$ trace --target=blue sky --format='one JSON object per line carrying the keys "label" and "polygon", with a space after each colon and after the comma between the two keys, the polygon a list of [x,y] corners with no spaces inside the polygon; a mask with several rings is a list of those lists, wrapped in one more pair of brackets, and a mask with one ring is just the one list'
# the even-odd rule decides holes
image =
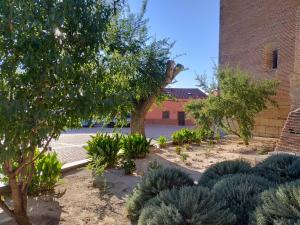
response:
{"label": "blue sky", "polygon": [[[201,74],[205,73],[210,77],[213,73],[213,69],[214,63],[218,63],[219,22],[219,0],[148,0],[148,6],[146,16],[149,20],[150,32],[158,38],[168,37],[177,42],[172,52],[174,56],[181,54],[186,54],[175,60],[190,69],[180,74],[177,78],[178,82],[172,85],[174,87],[194,87],[197,83],[195,80],[195,74],[197,73]],[[129,0],[130,5],[132,12],[138,12],[141,6],[142,0]]]}

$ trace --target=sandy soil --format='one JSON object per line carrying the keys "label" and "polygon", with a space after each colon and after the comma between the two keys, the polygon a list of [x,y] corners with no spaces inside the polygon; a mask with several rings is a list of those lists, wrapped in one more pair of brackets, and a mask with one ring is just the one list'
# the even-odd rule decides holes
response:
{"label": "sandy soil", "polygon": [[[131,223],[126,217],[126,213],[124,209],[124,204],[128,195],[146,172],[149,162],[156,160],[160,164],[164,166],[178,167],[187,172],[197,181],[201,174],[209,166],[218,162],[230,159],[247,159],[254,165],[266,157],[268,152],[273,150],[277,139],[255,138],[249,146],[245,146],[238,140],[234,137],[228,137],[213,146],[204,143],[200,146],[191,145],[189,149],[182,149],[189,156],[184,163],[175,151],[175,146],[170,146],[164,149],[153,149],[151,153],[144,159],[136,160],[137,170],[133,176],[125,176],[122,170],[115,169],[107,171],[103,177],[96,177],[86,168],[79,169],[66,174],[61,182],[53,193],[36,198],[31,198],[29,204],[29,213],[34,224],[41,225],[131,225]],[[0,225],[16,225],[4,213],[0,213]]]}

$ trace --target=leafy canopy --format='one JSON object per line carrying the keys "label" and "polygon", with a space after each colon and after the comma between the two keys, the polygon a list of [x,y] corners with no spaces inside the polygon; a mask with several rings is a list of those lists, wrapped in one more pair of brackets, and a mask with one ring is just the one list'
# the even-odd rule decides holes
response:
{"label": "leafy canopy", "polygon": [[220,127],[231,133],[235,134],[242,138],[247,145],[251,137],[255,122],[255,116],[260,112],[268,108],[270,104],[276,106],[276,102],[271,98],[276,95],[276,91],[279,84],[278,81],[272,80],[253,80],[249,74],[239,69],[228,68],[218,69],[216,74],[216,78],[218,82],[218,89],[213,91],[206,100],[196,100],[189,103],[186,107],[186,111],[194,117],[199,125],[208,130],[213,129],[216,127]]}

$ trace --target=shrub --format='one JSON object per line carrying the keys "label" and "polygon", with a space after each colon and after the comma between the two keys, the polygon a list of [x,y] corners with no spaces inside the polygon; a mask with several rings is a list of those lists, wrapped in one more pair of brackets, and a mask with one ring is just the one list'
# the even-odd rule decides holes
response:
{"label": "shrub", "polygon": [[133,173],[136,169],[136,165],[134,161],[135,160],[129,159],[123,159],[122,164],[122,168],[123,168],[126,175],[129,175]]}
{"label": "shrub", "polygon": [[224,225],[234,223],[235,219],[234,215],[229,212],[229,210],[222,209],[222,205],[216,200],[215,195],[205,188],[201,187],[184,187],[179,190],[177,189],[167,190],[163,191],[153,199],[149,200],[142,212],[137,225],[147,225],[151,224],[160,225],[171,225],[176,224],[180,225],[184,224],[189,225],[196,225],[200,224],[211,225]]}
{"label": "shrub", "polygon": [[189,129],[183,128],[185,129],[182,129],[173,133],[172,136],[172,140],[174,144],[179,145],[185,144],[188,143],[192,143],[195,139],[195,132]]}
{"label": "shrub", "polygon": [[97,174],[102,174],[106,168],[112,167],[116,165],[118,162],[118,154],[120,147],[120,139],[121,141],[120,135],[116,134],[111,136],[107,134],[106,134],[99,133],[92,137],[92,138],[88,143],[88,145],[84,148],[88,151],[88,156],[91,160],[89,167],[94,170]]}
{"label": "shrub", "polygon": [[148,164],[148,169],[147,167],[148,172],[152,171],[153,170],[162,169],[163,168],[162,165],[159,164],[156,159],[154,161],[150,161]]}
{"label": "shrub", "polygon": [[131,134],[133,135],[126,136],[122,138],[121,143],[121,147],[123,151],[124,157],[127,158],[133,159],[134,158],[141,158],[145,157],[148,152],[149,154],[150,144],[151,140],[148,141],[143,135],[137,134]]}
{"label": "shrub", "polygon": [[182,162],[186,162],[187,158],[188,160],[189,155],[186,153],[181,153],[180,156],[180,158]]}
{"label": "shrub", "polygon": [[183,218],[175,207],[171,205],[167,206],[163,204],[159,207],[148,207],[142,210],[141,215],[138,222],[138,225],[180,225],[185,224]]}
{"label": "shrub", "polygon": [[253,173],[264,177],[274,182],[279,183],[283,183],[292,181],[300,178],[300,157],[294,155],[284,154],[277,154],[279,155],[274,155],[269,157],[255,167],[253,169]]}
{"label": "shrub", "polygon": [[300,224],[300,182],[298,181],[282,185],[276,188],[262,193],[261,198],[262,204],[257,208],[255,212],[256,224],[261,225],[296,225]]}
{"label": "shrub", "polygon": [[210,129],[199,128],[194,131],[194,142],[199,143],[202,141],[209,140],[213,139],[214,137],[214,131]]}
{"label": "shrub", "polygon": [[137,186],[134,190],[132,194],[130,195],[126,204],[126,208],[129,216],[132,220],[137,220],[140,214],[141,209],[143,208],[146,202],[154,197],[158,194],[163,190],[183,187],[181,186],[193,185],[193,180],[185,173],[178,169],[172,168],[163,168],[161,169],[153,170],[148,173]]}
{"label": "shrub", "polygon": [[[49,153],[41,155],[35,162],[34,167],[34,171],[31,184],[29,188],[29,194],[32,195],[37,195],[45,191],[48,191],[53,190],[58,181],[60,180],[61,176],[61,171],[62,165],[58,159],[57,155],[54,151],[54,153]],[[8,180],[5,176],[1,178],[1,182],[8,184]],[[36,156],[40,153],[37,149],[35,154]],[[0,171],[1,173],[1,168]]]}
{"label": "shrub", "polygon": [[162,148],[166,147],[167,139],[165,136],[160,136],[158,139],[158,143],[160,148]]}
{"label": "shrub", "polygon": [[40,193],[44,191],[48,191],[54,189],[54,188],[56,184],[59,180],[61,176],[61,171],[62,165],[58,159],[57,154],[55,153],[50,153],[43,155],[35,161],[35,170],[30,188],[29,189],[29,193],[33,195],[39,194]]}
{"label": "shrub", "polygon": [[219,200],[224,203],[224,208],[229,209],[232,213],[236,215],[236,223],[231,225],[238,225],[243,224],[247,225],[252,219],[252,215],[259,201],[259,194],[267,189],[273,185],[267,180],[261,177],[255,176],[254,175],[236,174],[223,179],[216,183],[213,189],[215,192]]}
{"label": "shrub", "polygon": [[226,176],[234,174],[242,174],[247,173],[250,171],[251,167],[250,163],[240,160],[234,160],[230,161],[224,161],[216,164],[208,168],[201,176],[198,183],[203,186],[211,188],[215,185],[218,181]]}
{"label": "shrub", "polygon": [[176,146],[175,151],[177,155],[181,155],[182,149],[180,146]]}

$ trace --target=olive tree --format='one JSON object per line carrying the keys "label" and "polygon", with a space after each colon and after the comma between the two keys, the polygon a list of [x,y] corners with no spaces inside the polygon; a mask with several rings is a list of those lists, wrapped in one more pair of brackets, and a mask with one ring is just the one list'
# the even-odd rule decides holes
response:
{"label": "olive tree", "polygon": [[[144,18],[147,4],[147,1],[143,1],[141,13],[136,14],[132,13],[128,10],[116,16],[109,27],[106,38],[107,44],[106,52],[108,56],[109,65],[113,67],[111,77],[121,74],[124,78],[119,85],[118,91],[122,93],[118,99],[122,99],[123,103],[123,108],[127,113],[131,113],[131,132],[145,135],[145,131],[144,122],[146,114],[157,98],[164,94],[163,91],[166,86],[172,83],[177,75],[184,70],[183,65],[177,64],[171,58],[171,50],[175,43],[167,39],[158,40],[149,34],[148,27],[148,20]],[[118,81],[116,78],[113,83],[117,85]]]}
{"label": "olive tree", "polygon": [[[18,224],[23,225],[31,224],[27,214],[27,193],[32,179],[35,160],[43,153],[50,150],[50,142],[59,136],[66,127],[77,127],[81,119],[89,118],[93,112],[104,110],[103,104],[98,104],[106,95],[107,86],[103,85],[103,77],[105,73],[102,60],[101,49],[106,28],[116,5],[103,0],[80,0],[76,1],[62,0],[36,1],[3,0],[0,3],[0,139],[0,161],[4,175],[8,177],[11,192],[12,206],[7,205],[4,196],[0,196],[0,206],[7,214],[15,218]],[[40,148],[40,155],[34,155],[36,148]]]}
{"label": "olive tree", "polygon": [[243,140],[245,144],[249,143],[255,123],[255,119],[257,114],[271,106],[277,105],[273,98],[276,94],[277,89],[279,82],[275,80],[255,80],[246,72],[236,68],[224,67],[226,68],[217,69],[216,74],[217,85],[213,82],[213,86],[218,88],[216,89],[211,88],[200,76],[198,79],[202,88],[211,92],[207,99],[201,100],[196,100],[192,101],[186,105],[186,111],[195,119],[199,126],[206,130],[213,130],[217,127],[221,128],[230,133],[237,135]]}

